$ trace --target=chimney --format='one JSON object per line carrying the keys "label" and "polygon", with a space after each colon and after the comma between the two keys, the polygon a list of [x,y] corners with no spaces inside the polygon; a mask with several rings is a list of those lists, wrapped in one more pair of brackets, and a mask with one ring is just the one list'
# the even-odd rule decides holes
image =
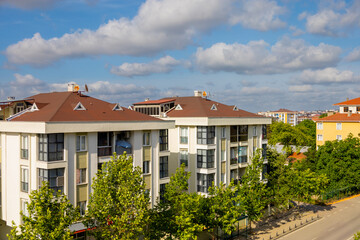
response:
{"label": "chimney", "polygon": [[8,102],[9,101],[11,101],[15,100],[15,97],[14,96],[11,96],[7,97]]}
{"label": "chimney", "polygon": [[349,98],[347,96],[346,101],[349,101]]}
{"label": "chimney", "polygon": [[196,90],[194,92],[194,96],[197,97],[201,97],[202,95],[202,91]]}
{"label": "chimney", "polygon": [[350,110],[349,109],[348,116],[349,118],[352,114],[352,111]]}
{"label": "chimney", "polygon": [[74,92],[74,90],[75,84],[73,83],[69,83],[68,86],[68,92]]}

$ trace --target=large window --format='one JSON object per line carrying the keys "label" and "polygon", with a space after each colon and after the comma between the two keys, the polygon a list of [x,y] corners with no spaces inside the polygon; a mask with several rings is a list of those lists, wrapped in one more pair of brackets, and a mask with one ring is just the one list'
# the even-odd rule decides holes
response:
{"label": "large window", "polygon": [[28,137],[29,139],[28,135],[21,135],[21,158],[24,159],[28,159]]}
{"label": "large window", "polygon": [[180,165],[184,164],[187,168],[188,164],[188,151],[184,149],[180,150]]}
{"label": "large window", "polygon": [[163,156],[165,157],[160,157],[160,178],[163,178],[168,177],[169,173],[168,172],[168,156]]}
{"label": "large window", "polygon": [[246,125],[241,125],[239,126],[231,126],[230,131],[230,141],[232,142],[247,141],[248,139],[248,126]]}
{"label": "large window", "polygon": [[22,167],[21,168],[21,191],[24,192],[28,192],[29,188],[29,173],[28,168]]}
{"label": "large window", "polygon": [[164,151],[168,150],[168,130],[166,129],[164,129],[159,131],[159,139],[160,147],[160,151]]}
{"label": "large window", "polygon": [[214,144],[215,134],[215,126],[206,126],[204,127],[200,126],[198,127],[197,128],[197,143],[200,144]]}
{"label": "large window", "polygon": [[262,139],[267,139],[267,125],[262,125]]}
{"label": "large window", "polygon": [[143,174],[147,174],[150,173],[150,161],[143,161]]}
{"label": "large window", "polygon": [[151,144],[150,139],[150,132],[144,132],[143,135],[143,146],[150,146],[150,142]]}
{"label": "large window", "polygon": [[83,184],[87,182],[86,179],[86,168],[81,168],[83,169],[77,169],[76,172],[76,183],[79,184]]}
{"label": "large window", "polygon": [[267,144],[262,144],[262,156],[265,160],[267,156],[266,157],[267,151]]}
{"label": "large window", "polygon": [[317,125],[317,129],[322,130],[323,128],[323,123],[322,122],[318,122]]}
{"label": "large window", "polygon": [[238,155],[237,151],[238,153],[237,147],[231,147],[230,150],[230,154],[231,158],[230,160],[230,164],[237,164],[238,162]]}
{"label": "large window", "polygon": [[246,163],[247,161],[247,147],[245,146],[241,146],[240,148],[239,146],[239,151],[238,155],[239,153],[238,162],[241,163]]}
{"label": "large window", "polygon": [[336,123],[336,129],[338,130],[342,130],[342,123]]}
{"label": "large window", "polygon": [[216,174],[203,174],[197,173],[197,191],[200,192],[204,193],[208,193],[208,189],[211,185],[212,186],[214,179],[214,175]]}
{"label": "large window", "polygon": [[111,132],[99,132],[98,135],[98,156],[108,156],[112,155],[112,143],[113,133]]}
{"label": "large window", "polygon": [[64,154],[64,134],[62,133],[59,133],[55,134],[40,134],[39,137],[39,160],[42,161],[56,161],[63,160]]}
{"label": "large window", "polygon": [[188,128],[186,127],[181,127],[180,130],[180,143],[183,144],[187,144],[188,142]]}
{"label": "large window", "polygon": [[197,152],[197,168],[214,168],[214,156],[215,150],[206,150],[198,149]]}
{"label": "large window", "polygon": [[79,151],[86,151],[87,147],[86,146],[86,135],[78,135],[76,139],[76,150]]}
{"label": "large window", "polygon": [[54,194],[59,191],[63,193],[64,183],[64,168],[59,168],[57,169],[39,169],[39,180],[38,178],[39,184],[39,188],[44,180],[49,182],[49,187],[54,190]]}

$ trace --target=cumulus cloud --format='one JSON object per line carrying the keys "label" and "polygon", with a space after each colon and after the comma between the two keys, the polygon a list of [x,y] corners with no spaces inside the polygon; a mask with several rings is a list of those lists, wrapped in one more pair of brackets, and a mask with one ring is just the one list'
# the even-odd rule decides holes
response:
{"label": "cumulus cloud", "polygon": [[46,8],[51,6],[60,1],[61,0],[0,0],[0,6],[3,5],[27,10],[29,9],[42,8]]}
{"label": "cumulus cloud", "polygon": [[[169,49],[181,49],[193,42],[193,37],[210,30],[218,25],[228,23],[232,24],[241,23],[245,27],[263,30],[278,28],[284,25],[276,16],[281,13],[283,8],[277,6],[275,2],[268,0],[257,0],[253,1],[247,0],[148,0],[139,7],[138,13],[133,19],[123,18],[111,20],[94,31],[87,29],[81,29],[73,33],[45,40],[40,33],[35,33],[32,38],[28,38],[7,47],[5,53],[9,62],[15,64],[27,64],[37,66],[42,66],[50,64],[63,58],[71,58],[101,55],[125,55],[138,56],[151,55]],[[239,14],[242,10],[250,17],[243,19]],[[247,6],[244,10],[240,8]]]}
{"label": "cumulus cloud", "polygon": [[174,68],[180,64],[180,61],[179,61],[175,59],[170,56],[166,56],[164,57],[159,59],[151,62],[149,63],[123,63],[122,65],[118,66],[113,66],[110,71],[111,73],[116,75],[129,77],[138,76],[143,76],[150,75],[156,73],[167,73],[171,72]]}
{"label": "cumulus cloud", "polygon": [[342,83],[340,84],[348,83],[352,83],[359,82],[360,80],[360,76],[355,76],[353,72],[348,70],[342,71],[339,70],[335,68],[324,68],[326,69],[316,70],[304,70],[301,74],[297,79],[297,83],[304,84],[321,84]]}
{"label": "cumulus cloud", "polygon": [[289,91],[294,92],[308,92],[312,90],[312,86],[310,85],[292,85],[294,86],[289,86]]}
{"label": "cumulus cloud", "polygon": [[278,16],[285,13],[286,9],[284,7],[278,6],[276,1],[262,0],[243,0],[245,1],[240,1],[241,3],[239,10],[234,13],[230,19],[230,22],[234,24],[240,23],[246,28],[254,29],[262,31],[267,31],[273,29],[277,29],[285,27],[286,23],[280,20]]}
{"label": "cumulus cloud", "polygon": [[352,52],[351,52],[347,55],[345,59],[348,61],[352,62],[353,61],[359,61],[360,59],[360,47],[355,48]]}
{"label": "cumulus cloud", "polygon": [[341,52],[341,48],[334,46],[322,43],[316,46],[306,44],[303,40],[297,39],[291,39],[286,37],[269,47],[269,44],[262,40],[258,41],[252,41],[245,45],[237,43],[231,44],[217,43],[206,49],[198,48],[195,57],[195,62],[198,68],[204,72],[215,72],[219,71],[234,72],[240,74],[271,74],[288,72],[310,68],[314,69],[327,67],[336,65],[339,61]]}
{"label": "cumulus cloud", "polygon": [[330,4],[330,5],[320,9],[315,15],[306,14],[306,28],[309,33],[331,36],[340,36],[346,34],[346,30],[348,30],[354,27],[360,27],[360,1],[353,1],[353,4],[350,6],[346,6],[342,1],[342,4]]}

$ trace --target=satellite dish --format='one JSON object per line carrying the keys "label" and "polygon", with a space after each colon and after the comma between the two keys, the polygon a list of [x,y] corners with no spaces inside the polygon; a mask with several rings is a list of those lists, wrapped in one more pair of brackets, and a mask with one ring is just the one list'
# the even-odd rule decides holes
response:
{"label": "satellite dish", "polygon": [[88,92],[88,87],[86,83],[85,86],[85,91]]}

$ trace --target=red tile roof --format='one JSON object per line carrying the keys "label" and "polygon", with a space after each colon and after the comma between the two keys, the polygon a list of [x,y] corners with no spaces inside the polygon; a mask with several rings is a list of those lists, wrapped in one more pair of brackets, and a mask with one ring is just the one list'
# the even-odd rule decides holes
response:
{"label": "red tile roof", "polygon": [[332,105],[360,105],[360,98],[356,98],[354,99],[353,99],[342,102],[334,104]]}
{"label": "red tile roof", "polygon": [[164,103],[171,102],[175,100],[176,99],[170,98],[172,99],[166,99],[154,100],[150,100],[136,103],[132,104],[134,105],[152,105]]}
{"label": "red tile roof", "polygon": [[292,111],[287,109],[282,108],[276,111],[272,111],[275,112],[283,112],[296,113],[296,111]]}
{"label": "red tile roof", "polygon": [[314,121],[319,122],[360,122],[360,114],[354,113],[350,115],[349,117],[347,113],[336,113],[336,114],[329,116],[321,118],[313,119]]}
{"label": "red tile roof", "polygon": [[[179,104],[183,110],[175,110],[174,108],[167,112],[168,117],[241,117],[264,118],[262,116],[252,113],[239,109],[236,111],[233,110],[235,106],[231,106],[200,97],[175,97],[175,106]],[[211,107],[215,104],[217,110],[211,110]]]}
{"label": "red tile roof", "polygon": [[[75,92],[53,92],[51,93],[43,93],[29,97],[29,99],[33,99],[39,109],[38,111],[27,112],[19,116],[12,119],[11,121],[29,121],[52,122],[67,122],[71,121],[75,122],[118,121],[162,121],[162,120],[140,113],[128,109],[123,107],[123,111],[113,111],[115,104],[107,102]],[[87,109],[85,110],[73,110],[79,102]]]}
{"label": "red tile roof", "polygon": [[300,152],[301,153],[297,153],[295,152],[293,153],[288,157],[289,161],[293,163],[296,162],[301,162],[302,160],[307,158],[308,157],[304,154]]}

